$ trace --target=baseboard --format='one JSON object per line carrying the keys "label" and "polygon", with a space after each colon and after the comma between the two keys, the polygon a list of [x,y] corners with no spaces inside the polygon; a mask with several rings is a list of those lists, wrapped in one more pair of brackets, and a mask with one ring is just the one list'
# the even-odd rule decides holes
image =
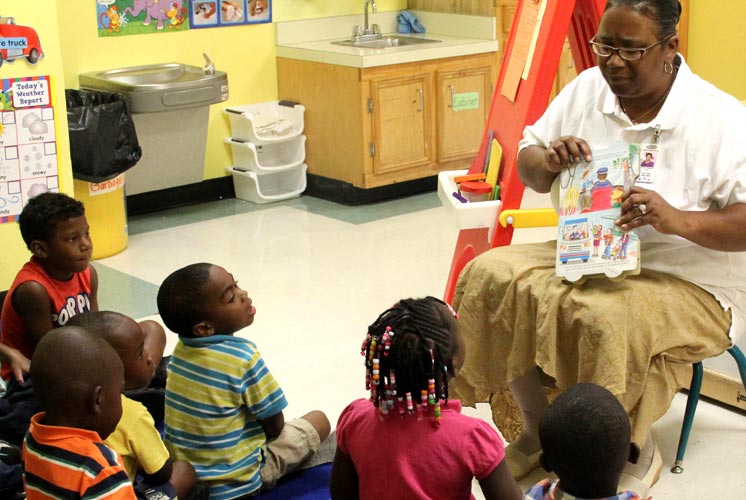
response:
{"label": "baseboard", "polygon": [[701,394],[712,399],[741,410],[746,411],[746,390],[743,386],[740,381],[709,369],[705,369],[701,391]]}
{"label": "baseboard", "polygon": [[135,215],[177,207],[236,197],[231,175],[195,183],[166,189],[126,196],[127,215]]}
{"label": "baseboard", "polygon": [[360,205],[425,192],[437,190],[437,175],[369,189],[359,188],[349,183],[313,174],[307,174],[307,188],[303,194],[351,206]]}

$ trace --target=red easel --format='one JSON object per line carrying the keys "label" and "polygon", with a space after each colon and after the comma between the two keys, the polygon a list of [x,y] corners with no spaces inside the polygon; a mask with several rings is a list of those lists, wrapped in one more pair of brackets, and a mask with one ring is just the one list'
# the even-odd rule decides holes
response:
{"label": "red easel", "polygon": [[[517,34],[523,3],[535,0],[519,0],[505,51],[497,84],[494,92],[490,113],[479,153],[471,164],[470,172],[481,172],[484,164],[491,131],[503,149],[499,181],[502,204],[500,210],[520,208],[524,187],[517,173],[517,156],[518,144],[525,126],[537,120],[546,108],[564,43],[564,38],[568,38],[576,68],[581,71],[594,65],[594,59],[588,41],[595,34],[607,0],[548,0],[541,25],[527,80],[521,80],[513,103],[503,95],[501,91]],[[513,226],[501,227],[496,218],[491,242],[488,228],[462,229],[459,234],[445,291],[445,300],[451,303],[459,273],[470,260],[492,247],[510,245],[513,233]]]}

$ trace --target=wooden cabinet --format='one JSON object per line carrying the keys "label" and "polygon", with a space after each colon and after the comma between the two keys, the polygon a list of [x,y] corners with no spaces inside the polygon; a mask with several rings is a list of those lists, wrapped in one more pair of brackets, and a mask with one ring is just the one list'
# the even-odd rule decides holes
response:
{"label": "wooden cabinet", "polygon": [[437,71],[438,107],[437,111],[438,149],[438,163],[442,164],[453,161],[466,159],[471,160],[478,152],[481,142],[492,96],[494,84],[492,66],[482,65],[462,69]]}
{"label": "wooden cabinet", "polygon": [[426,72],[399,78],[387,78],[370,81],[370,98],[369,103],[372,126],[368,154],[372,159],[373,177],[382,177],[403,172],[432,164],[434,158],[433,147],[434,124],[432,117],[433,111],[428,101],[432,92],[432,74]]}
{"label": "wooden cabinet", "polygon": [[441,170],[467,168],[478,151],[487,118],[497,66],[495,53],[481,54],[369,68],[358,68],[278,57],[279,98],[301,102],[305,107],[305,132],[308,138],[306,163],[311,174],[348,183],[358,188],[367,189],[435,175]]}

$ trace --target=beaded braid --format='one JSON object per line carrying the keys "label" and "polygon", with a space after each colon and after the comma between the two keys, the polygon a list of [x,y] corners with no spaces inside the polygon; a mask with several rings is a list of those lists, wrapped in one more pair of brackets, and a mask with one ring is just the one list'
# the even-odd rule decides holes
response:
{"label": "beaded braid", "polygon": [[439,309],[446,305],[452,315],[458,317],[449,305],[432,296],[421,299],[405,299],[383,312],[369,328],[360,353],[365,357],[366,377],[366,389],[370,391],[370,399],[378,409],[383,419],[396,410],[399,415],[416,414],[420,420],[430,411],[436,426],[440,425],[440,403],[448,401],[448,368],[451,364],[454,347],[451,327]]}

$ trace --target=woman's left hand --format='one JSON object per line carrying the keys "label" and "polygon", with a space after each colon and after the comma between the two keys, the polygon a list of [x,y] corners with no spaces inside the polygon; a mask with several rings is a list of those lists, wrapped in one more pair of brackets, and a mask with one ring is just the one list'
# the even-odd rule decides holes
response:
{"label": "woman's left hand", "polygon": [[634,186],[622,196],[621,216],[614,222],[624,230],[634,229],[646,225],[652,226],[659,232],[665,234],[677,234],[676,223],[681,220],[681,211],[672,207],[656,192],[638,186]]}

